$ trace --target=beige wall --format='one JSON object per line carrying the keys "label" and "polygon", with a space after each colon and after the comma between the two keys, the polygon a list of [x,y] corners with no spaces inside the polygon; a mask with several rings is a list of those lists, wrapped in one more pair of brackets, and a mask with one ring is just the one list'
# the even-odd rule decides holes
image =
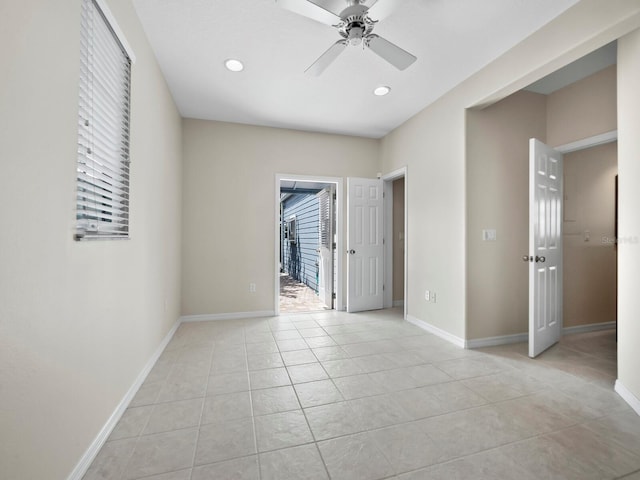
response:
{"label": "beige wall", "polygon": [[618,151],[619,185],[619,208],[618,287],[618,322],[619,327],[618,344],[618,378],[622,383],[635,397],[640,403],[640,350],[638,346],[640,342],[640,267],[640,188],[640,137],[638,133],[640,129],[640,90],[640,31],[635,31],[618,42],[618,122],[619,128]]}
{"label": "beige wall", "polygon": [[[466,300],[466,209],[467,181],[466,166],[465,109],[475,105],[487,105],[514,93],[547,74],[640,26],[640,4],[634,1],[604,2],[597,0],[582,0],[563,14],[429,106],[382,140],[382,173],[407,165],[411,187],[408,191],[408,233],[407,246],[409,254],[408,281],[408,314],[458,337],[465,338],[468,307]],[[437,292],[437,303],[427,303],[424,299],[425,288]]]}
{"label": "beige wall", "polygon": [[0,215],[2,223],[0,242],[0,476],[4,479],[66,479],[179,316],[181,133],[179,116],[129,0],[108,1],[138,60],[133,67],[131,145],[131,240],[74,242],[75,184],[80,36],[80,0],[53,2],[41,0],[15,2],[2,2],[0,38]]}
{"label": "beige wall", "polygon": [[[409,255],[407,270],[408,315],[431,324],[459,337],[464,337],[465,304],[464,299],[464,167],[458,160],[464,156],[464,111],[457,102],[448,96],[434,104],[383,139],[381,147],[383,174],[408,165],[408,208],[406,217],[408,236],[405,243]],[[426,289],[436,292],[437,303],[427,303],[423,297]]]}
{"label": "beige wall", "polygon": [[393,301],[399,301],[404,300],[404,262],[405,246],[404,242],[405,228],[405,210],[404,206],[405,194],[405,177],[393,181],[393,242]]}
{"label": "beige wall", "polygon": [[563,327],[614,321],[616,316],[616,253],[613,241],[615,234],[615,177],[617,173],[617,143],[611,143],[564,155],[564,213],[563,232],[564,236],[563,263],[563,281],[564,285],[563,314]]}
{"label": "beige wall", "polygon": [[588,77],[550,94],[547,98],[547,143],[551,146],[558,146],[617,129],[616,110],[616,66],[613,65]]}
{"label": "beige wall", "polygon": [[[215,122],[185,119],[183,123],[184,146],[182,311],[184,315],[263,311],[273,311],[275,294],[274,252],[275,204],[275,173],[340,177],[375,177],[378,170],[378,140]],[[256,283],[256,293],[249,293],[249,283]],[[342,220],[346,224],[343,209]]]}
{"label": "beige wall", "polygon": [[[544,140],[546,128],[545,95],[522,91],[490,107],[480,111],[468,110],[467,118],[467,337],[473,339],[526,332],[528,323],[528,265],[520,259],[528,252],[528,227],[529,205],[528,183],[529,155],[529,139],[533,137]],[[482,229],[496,229],[497,241],[483,241]]]}

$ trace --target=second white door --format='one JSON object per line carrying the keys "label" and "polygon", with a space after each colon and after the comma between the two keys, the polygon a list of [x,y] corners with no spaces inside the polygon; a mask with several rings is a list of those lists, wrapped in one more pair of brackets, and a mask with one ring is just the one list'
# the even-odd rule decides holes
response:
{"label": "second white door", "polygon": [[348,178],[347,213],[347,252],[348,256],[347,271],[348,282],[347,299],[347,312],[353,312],[378,309],[383,308],[383,280],[384,276],[383,253],[383,184],[381,180],[361,178]]}
{"label": "second white door", "polygon": [[529,254],[526,258],[529,264],[529,356],[533,358],[560,340],[562,321],[562,217],[563,181],[563,155],[536,139],[530,139],[530,204],[529,227]]}

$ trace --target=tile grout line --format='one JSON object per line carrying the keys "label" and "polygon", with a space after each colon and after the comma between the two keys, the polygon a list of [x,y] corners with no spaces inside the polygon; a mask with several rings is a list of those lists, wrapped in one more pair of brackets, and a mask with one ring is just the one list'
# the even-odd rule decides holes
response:
{"label": "tile grout line", "polygon": [[[251,379],[249,367],[249,356],[247,347],[245,326],[243,326],[244,349],[245,353],[245,359],[247,371],[247,379],[249,387],[249,397],[251,413],[251,418],[253,430],[254,439],[254,446],[258,471],[258,478],[261,480],[262,478],[262,471],[260,453],[258,447],[258,437],[256,424],[255,417],[256,417],[253,406],[253,389],[251,383]],[[274,334],[271,332],[272,338]]]}
{"label": "tile grout line", "polygon": [[200,431],[202,427],[202,421],[204,413],[205,406],[207,401],[207,397],[208,387],[211,375],[211,370],[213,362],[213,356],[216,349],[215,342],[216,341],[212,341],[212,349],[211,354],[209,360],[209,367],[207,377],[205,382],[204,393],[203,401],[201,409],[197,426],[196,440],[192,459],[191,464],[191,471],[189,477],[190,480],[193,478],[193,474],[196,466],[195,462],[197,454],[200,437]]}
{"label": "tile grout line", "polygon": [[[328,478],[331,479],[326,462],[321,452],[315,435],[312,429],[304,409],[300,400],[298,392],[295,387],[292,380],[288,370],[285,368],[290,381],[299,406],[305,420],[308,429],[311,435],[312,440],[323,464],[326,473]],[[315,357],[315,355],[311,349],[310,350]],[[320,366],[322,367],[324,372],[324,367]],[[282,355],[282,352],[279,353]]]}

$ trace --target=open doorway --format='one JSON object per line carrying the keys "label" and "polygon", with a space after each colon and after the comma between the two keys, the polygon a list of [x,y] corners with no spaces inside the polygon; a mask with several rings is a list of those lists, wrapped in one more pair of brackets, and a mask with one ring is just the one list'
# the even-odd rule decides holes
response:
{"label": "open doorway", "polygon": [[405,319],[407,310],[407,297],[406,292],[407,288],[407,251],[406,247],[407,229],[406,215],[407,209],[407,168],[403,167],[382,177],[384,184],[385,214],[385,285],[384,308],[403,308]]}
{"label": "open doorway", "polygon": [[615,210],[617,163],[617,141],[564,154],[564,176],[565,180],[563,229],[564,273],[564,306],[563,317],[565,334],[580,330],[583,325],[599,325],[605,327],[614,325],[616,317],[616,255]]}
{"label": "open doorway", "polygon": [[[562,335],[598,331],[615,326],[617,292],[616,291],[615,207],[617,164],[617,146],[610,134],[607,143],[602,143],[602,135],[552,148],[536,140],[531,140],[530,177],[529,256],[524,258],[529,264],[529,356],[535,357],[562,339]],[[606,365],[609,357],[615,357],[615,348],[612,356],[607,354],[606,349],[595,349],[590,345],[590,351],[606,355],[596,363]],[[615,345],[605,339],[615,339],[615,330],[605,334],[593,335],[603,340],[603,344]],[[603,372],[615,376],[615,363]]]}
{"label": "open doorway", "polygon": [[313,312],[339,308],[341,283],[340,278],[341,262],[336,252],[338,247],[340,226],[338,208],[341,179],[310,177],[295,175],[276,175],[276,254],[275,313],[292,314]]}
{"label": "open doorway", "polygon": [[[522,342],[517,351],[526,352],[525,343],[528,338],[529,313],[528,304],[530,259],[533,253],[529,247],[529,138],[536,137],[569,157],[589,154],[584,148],[613,143],[604,148],[612,148],[616,132],[616,86],[615,45],[608,45],[586,59],[594,70],[586,70],[573,65],[555,75],[489,106],[480,106],[467,112],[467,253],[467,345],[472,348]],[[549,350],[540,360],[562,363],[565,343],[572,334],[609,330],[610,336],[615,336],[615,311],[609,316],[610,296],[605,302],[598,290],[609,292],[615,284],[609,275],[591,269],[591,265],[579,264],[575,265],[575,276],[566,271],[564,286],[570,291],[577,275],[583,285],[575,285],[576,290],[563,295],[577,294],[573,298],[579,304],[574,312],[566,312],[561,331],[565,336],[558,346]],[[615,234],[611,235],[613,243],[607,242],[608,234],[586,220],[581,227],[577,221],[565,229],[578,252],[614,257]],[[597,205],[609,211],[609,222],[615,223],[614,191],[615,179],[602,179],[610,186],[612,196]],[[598,308],[592,308],[588,313],[601,313],[598,318],[581,316],[589,303],[598,303]],[[572,355],[586,364],[590,354],[573,348]],[[610,282],[606,285],[591,289],[584,284],[602,280]],[[581,158],[575,160],[575,167],[581,172],[586,165]],[[585,184],[580,190],[590,192],[597,186]],[[580,72],[580,78],[569,78],[564,74]],[[573,192],[574,199],[581,203],[581,194]],[[601,374],[590,367],[588,371],[599,378]],[[615,375],[607,374],[607,380],[613,383]],[[610,263],[606,270],[615,269],[615,263]],[[595,359],[593,365],[605,363]],[[526,253],[526,263],[521,262]]]}
{"label": "open doorway", "polygon": [[[539,282],[544,278],[547,266],[541,263],[531,269],[530,285],[529,354],[534,356],[561,339],[562,335],[608,330],[610,332],[595,335],[612,350],[609,355],[611,362],[598,360],[597,364],[608,364],[610,377],[615,378],[615,332],[617,299],[616,282],[617,261],[615,243],[615,210],[617,163],[616,96],[616,42],[599,49],[563,69],[565,76],[579,67],[593,69],[590,74],[567,85],[557,84],[561,72],[557,72],[527,88],[531,92],[546,95],[546,143],[554,146],[553,152],[540,158],[552,163],[554,154],[564,156],[558,176],[563,191],[560,197],[561,218],[547,218],[542,224],[534,212],[551,211],[553,202],[541,211],[535,198],[544,189],[542,185],[546,167],[537,166],[540,160],[532,158],[530,194],[530,232],[545,223],[549,226],[553,223],[561,234],[559,241],[560,265],[559,285],[536,293]],[[553,315],[545,315],[546,321],[539,316],[541,309],[548,313],[559,309],[557,333],[536,348],[535,344],[545,335]],[[538,254],[538,247],[545,248],[536,236],[530,240],[529,259],[545,258],[544,253]],[[543,195],[549,202],[552,188]],[[549,180],[554,176],[553,169],[548,167]],[[551,300],[558,295],[557,309]],[[564,338],[560,343],[572,342],[571,338]]]}

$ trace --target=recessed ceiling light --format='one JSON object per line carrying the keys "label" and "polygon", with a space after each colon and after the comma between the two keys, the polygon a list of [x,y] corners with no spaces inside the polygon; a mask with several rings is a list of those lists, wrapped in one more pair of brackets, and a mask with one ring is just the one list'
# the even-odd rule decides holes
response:
{"label": "recessed ceiling light", "polygon": [[390,87],[386,86],[380,86],[376,88],[375,88],[373,92],[375,96],[384,96],[390,93],[391,89]]}
{"label": "recessed ceiling light", "polygon": [[233,72],[239,72],[243,70],[244,66],[242,62],[236,59],[227,59],[224,64],[227,69]]}

